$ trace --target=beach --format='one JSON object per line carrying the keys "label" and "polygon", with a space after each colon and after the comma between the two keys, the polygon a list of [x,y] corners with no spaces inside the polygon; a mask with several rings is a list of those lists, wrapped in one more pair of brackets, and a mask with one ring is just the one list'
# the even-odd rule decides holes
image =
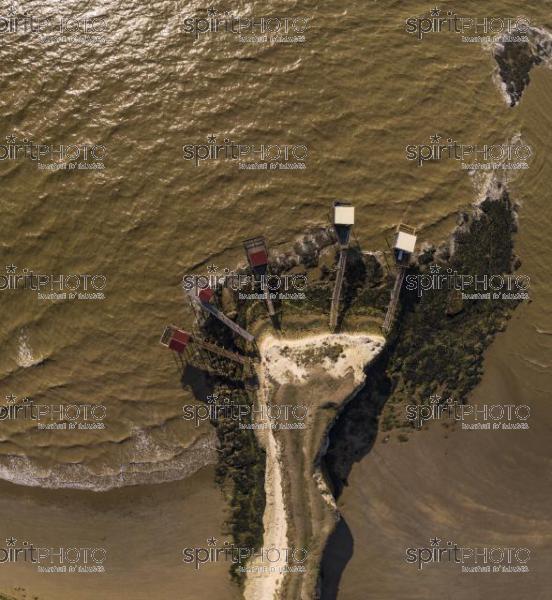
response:
{"label": "beach", "polygon": [[[328,535],[335,525],[337,514],[333,500],[320,469],[320,460],[325,442],[325,434],[336,413],[364,382],[364,369],[384,347],[384,338],[374,334],[353,333],[323,334],[281,339],[272,334],[265,334],[259,344],[260,353],[258,407],[276,406],[281,409],[291,404],[305,409],[294,414],[304,422],[304,429],[290,429],[281,417],[272,422],[273,427],[264,427],[256,432],[265,450],[267,459],[265,487],[267,502],[263,520],[264,528],[263,547],[277,547],[283,556],[285,550],[295,549],[294,560],[281,559],[268,564],[257,558],[247,566],[260,568],[258,573],[248,573],[245,588],[245,600],[276,600],[290,598],[311,598],[318,584],[318,563]],[[261,569],[265,565],[275,569]],[[263,425],[268,424],[265,416]]]}

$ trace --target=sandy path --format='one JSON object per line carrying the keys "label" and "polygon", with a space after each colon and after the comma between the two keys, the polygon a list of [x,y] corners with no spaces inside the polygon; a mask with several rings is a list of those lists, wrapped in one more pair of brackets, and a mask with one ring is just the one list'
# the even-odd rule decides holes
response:
{"label": "sandy path", "polygon": [[[265,490],[266,498],[266,505],[263,517],[264,533],[263,545],[266,549],[272,546],[280,549],[287,548],[287,522],[283,495],[282,478],[279,446],[271,428],[257,430],[258,437],[266,452]],[[254,559],[248,565],[249,571],[247,575],[244,591],[244,600],[271,600],[276,598],[284,576],[279,570],[286,564],[282,561],[268,564],[259,559]],[[259,402],[265,406],[269,400],[270,388],[266,371],[261,367]],[[268,417],[263,412],[264,417],[257,422],[268,425]],[[274,572],[268,573],[264,571],[266,567],[274,567]],[[261,356],[265,355],[261,345]]]}
{"label": "sandy path", "polygon": [[[298,385],[307,384],[312,370],[303,359],[304,352],[318,351],[338,344],[343,347],[340,355],[333,360],[324,356],[312,366],[319,368],[321,365],[332,378],[340,379],[352,372],[356,384],[360,384],[364,378],[364,368],[381,350],[385,342],[384,337],[365,334],[320,334],[296,339],[279,339],[271,335],[266,336],[259,345],[261,357],[259,403],[266,405],[271,397],[272,383],[280,385],[288,383]],[[272,546],[281,550],[288,548],[287,529],[287,519],[282,484],[282,468],[280,460],[280,448],[272,430],[269,427],[257,430],[260,442],[265,449],[267,458],[265,484],[266,506],[263,518],[264,530],[263,545],[265,549]],[[244,592],[245,600],[277,600],[284,576],[282,569],[286,566],[282,553],[282,559],[278,562],[267,562],[257,558],[249,563]]]}

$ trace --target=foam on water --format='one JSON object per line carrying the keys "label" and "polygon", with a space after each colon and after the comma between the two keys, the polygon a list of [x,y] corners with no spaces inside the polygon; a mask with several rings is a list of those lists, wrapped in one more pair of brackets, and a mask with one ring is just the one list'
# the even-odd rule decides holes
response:
{"label": "foam on water", "polygon": [[105,491],[130,485],[155,484],[179,480],[190,476],[203,467],[216,462],[216,439],[215,434],[200,438],[186,448],[161,449],[144,431],[140,431],[137,435],[133,459],[123,464],[102,469],[102,473],[95,472],[89,465],[78,463],[45,467],[27,456],[5,456],[0,459],[0,478],[19,485],[57,489],[62,488],[82,489],[94,491]]}
{"label": "foam on water", "polygon": [[28,333],[23,328],[19,335],[17,356],[16,361],[18,365],[23,368],[28,368],[41,363],[44,358],[41,354],[36,358],[33,353],[33,350],[30,345]]}

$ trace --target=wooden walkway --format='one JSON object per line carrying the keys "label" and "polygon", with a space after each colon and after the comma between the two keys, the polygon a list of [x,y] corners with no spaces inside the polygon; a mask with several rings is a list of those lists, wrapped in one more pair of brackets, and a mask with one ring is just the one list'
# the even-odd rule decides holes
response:
{"label": "wooden walkway", "polygon": [[347,258],[347,249],[342,249],[340,253],[333,293],[330,315],[330,328],[333,332],[337,328],[337,324],[339,312],[340,300],[342,286],[345,273]]}
{"label": "wooden walkway", "polygon": [[405,276],[406,270],[405,268],[400,267],[396,277],[390,300],[382,329],[385,333],[389,332],[393,323],[394,318],[399,299],[403,281]]}
{"label": "wooden walkway", "polygon": [[189,297],[191,298],[192,302],[211,314],[239,335],[249,342],[254,342],[254,336],[230,319],[213,305],[207,302],[203,302],[194,294],[190,292]]}
{"label": "wooden walkway", "polygon": [[208,342],[200,338],[192,337],[191,341],[198,346],[208,351],[243,365],[251,367],[253,362],[251,359],[240,354],[228,350],[214,343]]}

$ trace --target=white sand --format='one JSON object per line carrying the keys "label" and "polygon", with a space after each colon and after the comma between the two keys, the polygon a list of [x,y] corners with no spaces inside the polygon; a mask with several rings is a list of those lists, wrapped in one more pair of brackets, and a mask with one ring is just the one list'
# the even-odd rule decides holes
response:
{"label": "white sand", "polygon": [[[328,356],[323,359],[320,365],[330,376],[336,379],[341,379],[349,372],[353,372],[355,383],[361,383],[364,378],[363,368],[383,347],[385,340],[382,336],[362,334],[321,334],[298,339],[278,339],[271,335],[264,338],[260,346],[262,359],[261,366],[268,376],[279,384],[290,383],[305,383],[309,374],[309,369],[301,364],[301,356],[305,351],[322,349],[325,345],[330,346],[338,344],[344,348],[342,354],[335,363]],[[282,352],[285,348],[289,349],[285,356]]]}
{"label": "white sand", "polygon": [[[364,368],[383,348],[385,340],[382,336],[362,334],[322,334],[296,339],[279,339],[270,334],[264,337],[259,346],[261,355],[259,403],[266,405],[270,399],[271,381],[280,384],[291,383],[300,384],[307,383],[313,367],[322,367],[332,378],[341,379],[349,373],[353,374],[355,383],[360,384],[364,378]],[[263,516],[264,536],[263,544],[264,548],[274,547],[280,549],[283,557],[283,550],[288,547],[287,532],[287,518],[283,494],[279,444],[270,428],[256,430],[261,443],[265,449],[267,458],[265,482],[266,504],[265,512]],[[279,562],[264,563],[258,558],[248,564],[249,569],[259,567],[259,572],[248,572],[245,584],[244,595],[245,600],[278,600],[284,575],[280,571],[285,565],[284,558]],[[328,357],[321,357],[321,362],[312,366],[305,366],[302,356],[305,351],[319,350],[338,344],[344,348],[335,362]],[[274,572],[263,572],[262,567],[274,567]]]}

